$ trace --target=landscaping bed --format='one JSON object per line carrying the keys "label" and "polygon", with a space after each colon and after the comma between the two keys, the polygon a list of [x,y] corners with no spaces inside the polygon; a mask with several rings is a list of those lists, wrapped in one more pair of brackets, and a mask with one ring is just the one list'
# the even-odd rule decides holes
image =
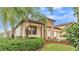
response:
{"label": "landscaping bed", "polygon": [[43,46],[44,42],[42,38],[0,38],[0,51],[35,51],[37,49],[41,48]]}
{"label": "landscaping bed", "polygon": [[62,40],[58,41],[55,39],[52,40],[46,40],[46,45],[48,42],[48,44],[52,43],[59,44],[64,44],[69,45],[71,43],[66,40]]}

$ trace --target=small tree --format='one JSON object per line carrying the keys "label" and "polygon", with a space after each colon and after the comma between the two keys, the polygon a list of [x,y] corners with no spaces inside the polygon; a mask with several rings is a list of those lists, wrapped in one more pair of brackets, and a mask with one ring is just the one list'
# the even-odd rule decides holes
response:
{"label": "small tree", "polygon": [[[2,19],[0,19],[1,22],[3,23],[5,32],[8,38],[9,35],[8,34],[7,23],[9,22],[11,27],[12,33],[12,35],[10,36],[14,37],[14,33],[16,25],[17,24],[22,20],[28,20],[30,18],[34,19],[38,19],[45,23],[46,25],[46,22],[45,22],[47,18],[46,19],[46,15],[42,13],[40,7],[1,7],[0,10],[0,17],[2,17]],[[51,7],[46,7],[48,10],[49,11],[52,13],[53,8]],[[26,28],[28,28],[27,26]]]}
{"label": "small tree", "polygon": [[65,35],[66,39],[70,42],[70,44],[76,48],[78,51],[79,49],[79,24],[76,24],[72,25],[70,27],[66,28],[66,30],[67,34]]}

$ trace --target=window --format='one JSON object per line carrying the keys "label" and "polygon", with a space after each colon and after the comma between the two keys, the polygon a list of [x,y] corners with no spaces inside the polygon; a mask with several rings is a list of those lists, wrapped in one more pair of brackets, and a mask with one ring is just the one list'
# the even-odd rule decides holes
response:
{"label": "window", "polygon": [[32,26],[31,27],[30,25],[29,30],[30,35],[36,35],[36,32],[37,28]]}
{"label": "window", "polygon": [[54,37],[57,37],[57,32],[54,32]]}
{"label": "window", "polygon": [[58,31],[58,37],[60,37],[60,33]]}

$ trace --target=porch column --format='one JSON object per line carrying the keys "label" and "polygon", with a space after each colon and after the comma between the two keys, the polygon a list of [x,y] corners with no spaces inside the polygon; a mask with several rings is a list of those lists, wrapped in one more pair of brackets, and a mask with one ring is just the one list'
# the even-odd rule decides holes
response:
{"label": "porch column", "polygon": [[28,24],[29,26],[28,22],[24,22],[22,29],[22,34],[23,38],[26,37],[28,37]]}
{"label": "porch column", "polygon": [[43,35],[44,31],[44,27],[42,25],[40,28],[41,32],[42,33],[40,33],[42,38],[44,38],[44,33]]}
{"label": "porch column", "polygon": [[53,39],[54,37],[54,27],[52,26],[51,31],[51,35]]}
{"label": "porch column", "polygon": [[29,36],[29,22],[27,20],[25,29],[26,35],[27,39]]}

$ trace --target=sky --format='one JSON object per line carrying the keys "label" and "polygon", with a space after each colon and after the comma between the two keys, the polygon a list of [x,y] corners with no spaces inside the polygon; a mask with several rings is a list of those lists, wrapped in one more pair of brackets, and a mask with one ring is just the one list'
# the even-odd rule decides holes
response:
{"label": "sky", "polygon": [[77,20],[76,16],[75,18],[74,16],[74,12],[72,8],[70,7],[53,7],[53,13],[52,14],[45,8],[41,8],[43,13],[47,15],[46,16],[52,19],[56,20],[55,25],[64,24],[65,23],[72,22],[76,22]]}
{"label": "sky", "polygon": [[[45,14],[48,18],[50,18],[57,21],[53,24],[57,25],[66,23],[71,22],[76,22],[77,20],[76,16],[75,18],[74,16],[74,12],[72,8],[73,7],[53,7],[53,13],[51,14],[47,9],[42,7],[41,10],[41,12]],[[4,30],[2,23],[0,21],[0,32],[3,32]]]}

